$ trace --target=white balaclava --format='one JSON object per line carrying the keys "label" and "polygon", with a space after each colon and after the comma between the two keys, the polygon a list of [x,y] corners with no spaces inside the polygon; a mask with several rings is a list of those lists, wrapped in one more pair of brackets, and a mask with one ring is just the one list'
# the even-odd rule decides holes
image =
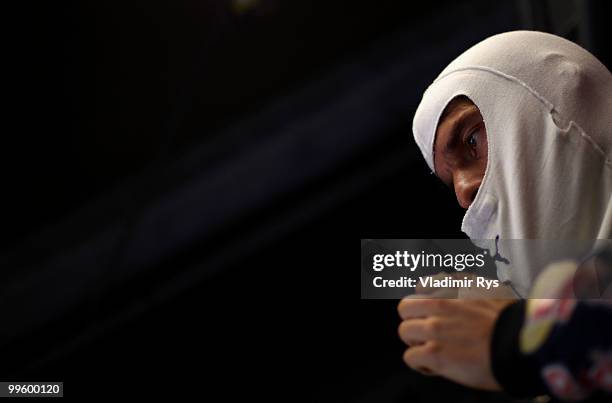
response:
{"label": "white balaclava", "polygon": [[[438,121],[447,104],[458,95],[467,96],[479,109],[483,117],[488,140],[488,157],[487,168],[480,187],[463,220],[462,229],[472,240],[498,239],[503,240],[531,239],[540,240],[582,240],[609,239],[612,231],[612,75],[593,55],[572,42],[550,34],[530,31],[515,31],[492,36],[469,49],[447,66],[425,92],[413,121],[414,138],[430,168],[434,172],[433,148]],[[511,284],[519,295],[526,295],[535,277],[547,262],[525,256],[505,266],[498,262],[498,278]]]}

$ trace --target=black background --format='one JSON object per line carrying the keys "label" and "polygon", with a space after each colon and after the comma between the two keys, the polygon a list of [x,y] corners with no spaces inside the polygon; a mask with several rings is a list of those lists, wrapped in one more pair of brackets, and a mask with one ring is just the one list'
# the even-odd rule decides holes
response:
{"label": "black background", "polygon": [[[231,1],[221,1],[32,3],[7,11],[6,92],[2,225],[0,306],[5,316],[0,369],[1,380],[64,380],[66,396],[82,401],[125,393],[134,397],[172,396],[180,402],[190,396],[213,402],[257,398],[320,401],[501,401],[506,397],[470,391],[441,380],[419,376],[402,365],[395,301],[363,301],[358,294],[358,238],[463,238],[459,230],[462,214],[451,192],[431,175],[412,139],[411,120],[423,90],[448,62],[472,45],[494,33],[523,28],[551,31],[581,43],[606,62],[610,61],[602,2],[528,2],[444,1],[422,2],[261,1],[241,12]],[[161,200],[176,208],[167,220],[155,208]],[[160,221],[142,228],[148,210]],[[120,229],[106,233],[107,224]]]}

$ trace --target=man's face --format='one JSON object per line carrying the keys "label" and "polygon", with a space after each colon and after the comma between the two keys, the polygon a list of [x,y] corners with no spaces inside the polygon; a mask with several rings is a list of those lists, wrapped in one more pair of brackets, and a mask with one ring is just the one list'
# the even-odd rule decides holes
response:
{"label": "man's face", "polygon": [[486,170],[488,153],[487,136],[482,115],[477,107],[467,97],[457,97],[449,103],[441,118],[437,128],[434,146],[434,167],[437,175],[446,185],[454,189],[458,201],[462,208],[467,209],[473,201],[481,184]]}

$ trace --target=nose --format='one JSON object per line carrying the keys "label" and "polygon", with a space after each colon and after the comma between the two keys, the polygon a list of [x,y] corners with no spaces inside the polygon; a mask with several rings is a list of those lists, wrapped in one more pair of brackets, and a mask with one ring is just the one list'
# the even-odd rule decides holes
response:
{"label": "nose", "polygon": [[457,170],[454,174],[453,183],[454,181],[454,188],[458,202],[462,208],[467,209],[471,205],[475,198],[482,181],[482,175],[472,170]]}

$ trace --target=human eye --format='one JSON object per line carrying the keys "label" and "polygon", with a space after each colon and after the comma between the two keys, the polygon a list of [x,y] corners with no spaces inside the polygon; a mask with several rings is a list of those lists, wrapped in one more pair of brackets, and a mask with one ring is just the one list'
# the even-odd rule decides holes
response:
{"label": "human eye", "polygon": [[476,148],[479,144],[478,139],[479,130],[477,129],[469,133],[466,139],[466,144],[472,148]]}
{"label": "human eye", "polygon": [[481,130],[480,126],[478,126],[467,132],[464,138],[464,143],[466,147],[467,152],[469,152],[471,158],[477,159],[479,158],[481,141],[482,141],[481,136]]}

